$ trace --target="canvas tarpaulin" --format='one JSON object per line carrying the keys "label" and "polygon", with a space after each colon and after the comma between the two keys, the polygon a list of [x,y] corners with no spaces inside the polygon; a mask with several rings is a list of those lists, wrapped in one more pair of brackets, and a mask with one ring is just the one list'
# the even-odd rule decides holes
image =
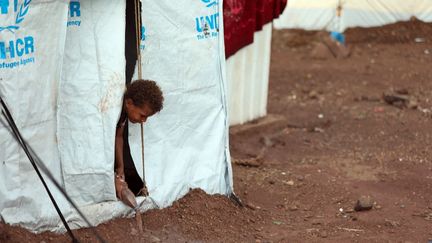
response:
{"label": "canvas tarpaulin", "polygon": [[[143,78],[157,81],[165,95],[164,109],[157,115],[148,119],[144,129],[145,137],[145,176],[150,194],[159,206],[166,206],[181,195],[186,194],[190,188],[201,188],[212,194],[217,193],[226,194],[231,192],[232,179],[229,158],[227,114],[225,96],[225,80],[223,76],[224,56],[221,14],[222,1],[208,0],[194,1],[182,0],[174,2],[167,0],[154,1],[150,0],[142,0],[142,20],[143,28],[141,49]],[[130,124],[129,130],[131,153],[138,172],[142,177],[140,134],[139,125]]]}
{"label": "canvas tarpaulin", "polygon": [[[22,134],[50,169],[54,176],[62,182],[61,167],[57,146],[56,129],[56,107],[58,88],[66,31],[66,24],[68,9],[68,1],[28,0],[24,1],[2,1],[0,15],[0,94],[9,107]],[[30,228],[40,228],[52,226],[58,219],[53,207],[33,168],[22,149],[9,133],[6,128],[0,125],[0,215],[2,220],[10,224],[21,223]],[[53,193],[56,198],[61,198],[60,194],[55,189]],[[67,208],[67,204],[60,199],[61,208]],[[48,185],[53,188],[52,184]]]}
{"label": "canvas tarpaulin", "polygon": [[[25,0],[18,3],[29,2],[29,10],[25,20],[21,22],[19,30],[5,28],[0,34],[0,53],[7,53],[0,61],[8,63],[34,57],[33,62],[10,68],[0,68],[0,92],[10,107],[24,136],[63,185],[66,190],[95,224],[131,211],[115,199],[113,180],[115,126],[120,113],[125,80],[124,33],[125,1],[109,0],[34,1]],[[228,146],[228,130],[225,94],[224,62],[221,7],[222,1],[203,0],[192,3],[184,0],[174,3],[170,1],[142,1],[143,10],[142,21],[144,25],[142,39],[143,70],[144,78],[156,80],[164,92],[165,102],[162,112],[149,119],[145,126],[145,172],[150,195],[158,206],[167,206],[186,193],[191,188],[201,188],[210,193],[229,194],[232,190],[232,178]],[[62,229],[60,221],[29,162],[5,128],[0,127],[0,138],[0,211],[1,219],[6,223],[20,224],[34,231]],[[129,131],[131,151],[138,171],[142,177],[140,127],[132,124]],[[83,222],[55,190],[55,198],[60,201],[60,207],[73,228],[85,226]],[[1,28],[14,24],[16,13],[1,15]],[[1,45],[8,45],[11,40],[20,48],[17,56],[13,56]],[[25,40],[25,36],[32,36],[34,48],[25,53]],[[8,8],[13,10],[13,0]]]}
{"label": "canvas tarpaulin", "polygon": [[[411,17],[415,17],[425,22],[432,22],[432,6],[429,0],[414,0],[410,1],[398,0],[377,0],[373,1],[355,0],[329,0],[325,1],[319,0],[290,0],[284,12],[279,19],[275,23],[275,28],[298,28],[312,30],[316,30],[325,29],[331,31],[343,32],[346,28],[355,27],[368,27],[379,26],[392,23],[399,21],[407,21]],[[341,16],[336,16],[338,4],[342,7]]]}
{"label": "canvas tarpaulin", "polygon": [[124,55],[125,11],[125,2],[116,0],[106,0],[104,1],[81,1],[78,13],[72,1],[68,23],[63,69],[58,98],[58,142],[63,168],[63,173],[65,188],[74,200],[81,205],[115,199],[113,180],[115,127],[120,113],[122,98],[125,86],[125,60]]}

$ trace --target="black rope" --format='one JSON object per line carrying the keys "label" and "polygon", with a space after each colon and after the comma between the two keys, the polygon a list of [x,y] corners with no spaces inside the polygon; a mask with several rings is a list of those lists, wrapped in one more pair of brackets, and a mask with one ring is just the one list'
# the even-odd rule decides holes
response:
{"label": "black rope", "polygon": [[[39,170],[39,167],[46,174],[53,183],[59,190],[67,200],[90,227],[92,226],[88,219],[84,215],[57,181],[52,174],[41,161],[40,159],[28,143],[24,139],[18,129],[14,121],[12,116],[2,98],[0,96],[0,101],[3,108],[2,113],[9,125],[12,131],[8,130],[24,150],[32,165],[41,181],[51,200],[56,210],[71,238],[73,243],[77,243],[79,242],[74,235],[66,221],[50,191]],[[91,228],[92,231],[101,243],[106,241],[92,228]],[[0,121],[6,129],[7,126],[1,118]]]}

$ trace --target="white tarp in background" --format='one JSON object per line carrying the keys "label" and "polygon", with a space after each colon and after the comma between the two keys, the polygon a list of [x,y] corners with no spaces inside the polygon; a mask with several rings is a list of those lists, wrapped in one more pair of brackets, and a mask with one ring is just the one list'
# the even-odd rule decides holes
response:
{"label": "white tarp in background", "polygon": [[[56,108],[58,85],[64,48],[68,7],[68,0],[23,0],[21,1],[0,1],[0,93],[9,107],[22,134],[50,169],[54,176],[61,181],[61,168],[56,138]],[[20,223],[30,228],[47,229],[58,221],[58,217],[40,181],[25,154],[4,127],[0,124],[0,219],[9,224]],[[62,209],[68,208],[62,199],[58,200]],[[53,193],[56,198],[62,198],[55,189]]]}
{"label": "white tarp in background", "polygon": [[[157,115],[148,119],[145,128],[145,175],[150,195],[158,205],[164,207],[169,205],[175,200],[187,193],[190,188],[201,188],[211,194],[219,193],[226,194],[231,192],[232,179],[228,145],[228,126],[225,96],[225,79],[223,75],[224,61],[222,18],[222,1],[210,0],[192,1],[184,0],[174,1],[166,0],[142,0],[143,42],[141,46],[143,78],[157,81],[164,93],[165,98],[164,109]],[[142,174],[140,135],[140,126],[130,124],[130,141],[131,151],[138,173]]]}
{"label": "white tarp in background", "polygon": [[[319,30],[323,29],[342,32],[346,29],[352,27],[369,27],[380,26],[400,21],[407,21],[413,16],[425,22],[432,22],[432,5],[430,0],[413,0],[409,1],[401,0],[328,0],[324,1],[320,0],[289,0],[286,8],[282,15],[274,23],[275,28],[279,29],[288,28],[297,28],[311,30]],[[336,10],[339,3],[342,7],[341,17],[336,17]]]}
{"label": "white tarp in background", "polygon": [[63,172],[65,188],[69,195],[80,205],[85,205],[108,200],[116,200],[113,181],[115,128],[120,112],[125,84],[125,59],[124,55],[125,11],[125,1],[111,0],[88,1],[71,1],[70,6],[62,75],[59,91],[58,106],[58,140]]}
{"label": "white tarp in background", "polygon": [[226,71],[228,86],[229,117],[231,126],[245,123],[264,116],[267,114],[267,104],[269,77],[271,47],[272,29],[272,23],[265,24],[262,30],[254,33],[254,42],[251,44],[241,49],[233,55],[228,58],[226,64]]}

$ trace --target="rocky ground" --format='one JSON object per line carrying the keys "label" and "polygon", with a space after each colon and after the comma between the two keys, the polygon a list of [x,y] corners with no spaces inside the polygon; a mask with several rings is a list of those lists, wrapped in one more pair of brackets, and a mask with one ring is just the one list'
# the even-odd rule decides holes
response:
{"label": "rocky ground", "polygon": [[[235,191],[243,203],[243,208],[224,196],[210,196],[199,190],[192,191],[169,208],[149,211],[143,215],[144,233],[139,232],[133,219],[117,219],[97,227],[98,232],[110,242],[425,242],[432,240],[432,114],[432,24],[410,21],[372,29],[351,29],[346,32],[347,48],[342,48],[328,40],[326,33],[295,30],[274,31],[268,109],[269,116],[245,125],[233,127],[230,132],[230,143],[233,162]],[[0,224],[0,242],[63,242],[69,240],[67,236],[48,233],[34,235],[20,228]],[[82,242],[96,242],[90,230],[84,229],[75,232]]]}

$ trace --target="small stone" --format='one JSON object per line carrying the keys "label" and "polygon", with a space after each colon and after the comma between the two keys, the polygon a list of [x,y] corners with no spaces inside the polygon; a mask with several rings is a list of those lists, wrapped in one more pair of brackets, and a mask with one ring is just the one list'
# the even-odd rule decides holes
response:
{"label": "small stone", "polygon": [[139,234],[138,233],[137,229],[133,228],[132,227],[131,232],[130,234],[135,236],[135,235]]}
{"label": "small stone", "polygon": [[317,99],[318,97],[318,92],[314,90],[310,91],[308,95],[310,99]]}
{"label": "small stone", "polygon": [[372,209],[374,203],[371,197],[369,196],[361,196],[358,200],[354,208],[355,211],[363,211]]}
{"label": "small stone", "polygon": [[298,209],[299,208],[295,205],[291,205],[293,206],[290,206],[289,210],[292,211],[297,211]]}
{"label": "small stone", "polygon": [[152,235],[151,235],[150,238],[150,242],[153,243],[157,243],[162,241],[157,237]]}
{"label": "small stone", "polygon": [[279,221],[273,221],[273,224],[278,225],[280,225],[284,223],[280,221]]}
{"label": "small stone", "polygon": [[292,180],[288,180],[290,181],[286,182],[287,185],[292,186],[294,185],[294,181]]}
{"label": "small stone", "polygon": [[407,106],[408,106],[409,109],[417,109],[418,107],[418,102],[415,100],[410,99]]}

